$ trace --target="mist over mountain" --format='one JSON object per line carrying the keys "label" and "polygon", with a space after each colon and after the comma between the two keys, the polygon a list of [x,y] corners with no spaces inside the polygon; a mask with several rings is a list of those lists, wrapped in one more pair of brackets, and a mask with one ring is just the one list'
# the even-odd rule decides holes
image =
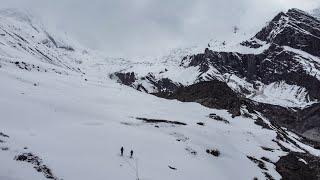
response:
{"label": "mist over mountain", "polygon": [[[94,0],[90,2],[83,0],[57,0],[53,1],[47,0],[3,0],[2,7],[17,8],[31,12],[45,24],[47,28],[55,31],[55,33],[66,33],[83,44],[92,49],[103,51],[110,56],[117,57],[152,57],[164,55],[173,48],[190,47],[195,45],[204,46],[211,40],[226,41],[237,41],[246,39],[262,28],[266,22],[271,20],[275,14],[293,8],[299,8],[303,10],[310,10],[320,6],[319,2],[315,0],[271,0],[267,1],[245,0],[213,0],[194,1],[190,0],[184,1],[138,0],[130,1],[122,0],[118,1],[110,0]],[[235,25],[239,28],[239,32],[235,35],[233,31]]]}

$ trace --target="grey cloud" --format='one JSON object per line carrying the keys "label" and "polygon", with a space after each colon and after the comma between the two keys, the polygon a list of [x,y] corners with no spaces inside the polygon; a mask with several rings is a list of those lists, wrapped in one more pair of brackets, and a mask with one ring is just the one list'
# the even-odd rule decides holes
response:
{"label": "grey cloud", "polygon": [[8,0],[3,0],[3,7],[14,7],[26,9],[38,15],[47,26],[66,32],[71,36],[87,46],[94,49],[98,49],[103,51],[111,56],[127,56],[156,55],[171,48],[196,44],[202,44],[206,43],[211,39],[229,39],[232,33],[232,26],[236,25],[240,27],[242,31],[249,32],[253,32],[262,26],[279,11],[292,7],[296,7],[307,10],[320,5],[318,0],[211,0],[98,0]]}

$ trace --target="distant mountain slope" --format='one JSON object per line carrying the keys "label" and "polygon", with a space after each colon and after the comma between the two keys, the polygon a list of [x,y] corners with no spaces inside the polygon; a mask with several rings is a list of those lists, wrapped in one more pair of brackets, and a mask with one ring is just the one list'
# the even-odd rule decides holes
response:
{"label": "distant mountain slope", "polygon": [[29,57],[35,57],[43,62],[51,64],[60,67],[74,70],[75,71],[80,71],[74,67],[73,63],[80,63],[81,61],[76,54],[78,54],[73,47],[58,39],[51,35],[43,28],[41,24],[31,19],[30,15],[26,14],[17,13],[17,11],[10,9],[0,11],[1,20],[0,18],[0,55],[9,58],[11,61],[25,59],[25,60],[32,59]]}
{"label": "distant mountain slope", "polygon": [[[183,87],[189,86],[199,82],[217,80],[224,82],[236,92],[252,101],[256,101],[273,105],[279,105],[285,107],[304,108],[312,104],[319,102],[320,96],[320,45],[320,21],[307,13],[296,9],[291,9],[285,13],[281,12],[265,27],[252,38],[250,40],[242,42],[238,47],[242,45],[241,52],[236,51],[234,52],[210,50],[210,47],[206,48],[203,53],[199,53],[176,59],[178,65],[169,64],[165,62],[161,63],[155,63],[148,68],[143,68],[139,66],[134,66],[115,74],[119,81],[142,91],[150,93],[161,94],[161,97],[166,97]],[[320,131],[316,130],[320,125],[313,121],[306,121],[308,125],[301,129],[296,126],[298,121],[295,118],[290,120],[291,124],[279,122],[282,125],[293,128],[292,130],[304,134],[308,137],[308,130],[320,135]],[[288,112],[286,118],[291,119],[293,116],[294,112]],[[276,113],[271,110],[271,114]],[[264,115],[268,116],[269,112]]]}

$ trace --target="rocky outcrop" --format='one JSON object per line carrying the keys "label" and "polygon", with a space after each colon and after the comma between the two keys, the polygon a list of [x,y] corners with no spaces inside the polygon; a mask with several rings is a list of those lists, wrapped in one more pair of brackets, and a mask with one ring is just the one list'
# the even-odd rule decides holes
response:
{"label": "rocky outcrop", "polygon": [[14,159],[17,161],[21,161],[29,163],[33,165],[35,170],[38,172],[43,174],[45,178],[50,179],[56,180],[60,180],[59,178],[55,177],[51,170],[47,165],[43,164],[42,159],[32,153],[22,153],[24,154],[17,155]]}
{"label": "rocky outcrop", "polygon": [[[181,84],[173,82],[173,81],[167,78],[164,78],[158,79],[152,74],[154,73],[148,73],[147,76],[141,77],[140,78],[136,77],[135,73],[133,72],[116,72],[109,77],[113,78],[116,77],[119,83],[129,86],[130,86],[140,91],[148,93],[156,92],[159,93],[164,92],[169,93],[167,92],[172,92],[181,87]],[[144,86],[142,84],[143,81],[147,82],[148,84],[152,85],[153,89],[149,90]]]}
{"label": "rocky outcrop", "polygon": [[282,176],[282,180],[319,180],[320,176],[320,158],[309,154],[303,153],[291,152],[286,156],[281,157],[279,161],[274,165],[276,165],[276,169],[281,176]]}
{"label": "rocky outcrop", "polygon": [[115,76],[118,78],[118,82],[119,82],[125,85],[130,86],[136,81],[135,73],[134,72],[120,73],[122,72],[117,72],[112,75]]}
{"label": "rocky outcrop", "polygon": [[171,93],[160,93],[154,94],[158,96],[169,99],[176,99],[183,102],[197,102],[207,107],[211,108],[222,109],[226,109],[230,111],[234,116],[240,115],[240,111],[241,103],[240,97],[225,83],[217,80],[212,80],[214,81],[201,82],[194,84],[190,86],[178,88],[177,90]]}

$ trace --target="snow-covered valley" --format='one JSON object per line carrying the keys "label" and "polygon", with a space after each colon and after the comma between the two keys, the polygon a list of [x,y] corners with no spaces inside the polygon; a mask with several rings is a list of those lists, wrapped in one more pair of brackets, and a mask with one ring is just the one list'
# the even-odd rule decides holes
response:
{"label": "snow-covered valley", "polygon": [[[155,79],[166,78],[186,86],[198,82],[199,74],[205,78],[209,75],[221,78],[235,92],[245,86],[250,91],[248,97],[257,92],[266,92],[265,95],[255,94],[253,100],[291,107],[304,107],[315,102],[310,100],[306,89],[284,83],[262,86],[258,90],[242,78],[218,72],[213,66],[204,74],[196,67],[180,67],[180,60],[187,55],[178,53],[157,62],[133,62],[119,58],[107,58],[97,52],[88,50],[77,44],[59,38],[49,33],[39,24],[27,15],[13,10],[7,10],[0,13],[0,160],[0,180],[60,179],[69,180],[135,179],[144,180],[189,180],[200,179],[204,180],[219,179],[282,179],[275,165],[279,159],[291,152],[307,153],[316,156],[320,156],[320,151],[307,144],[302,138],[289,130],[272,124],[268,119],[258,112],[248,112],[247,107],[241,105],[241,115],[235,116],[227,110],[206,107],[194,102],[183,102],[161,98],[135,89],[117,82],[116,78],[112,76],[115,72],[135,72],[140,77],[146,76],[151,72],[158,75]],[[39,164],[22,157],[28,153],[41,159]],[[152,92],[153,86],[141,78],[136,85],[146,83],[144,87]],[[124,157],[120,156],[120,149],[123,145],[125,152]],[[130,149],[134,151],[133,158],[128,157]],[[303,164],[308,164],[304,158],[298,161]],[[51,170],[49,174],[44,166]],[[319,67],[311,68],[315,70]]]}
{"label": "snow-covered valley", "polygon": [[[241,177],[241,179],[250,179],[254,177],[264,177],[260,169],[245,156],[252,156],[257,158],[266,157],[274,161],[278,160],[277,155],[284,155],[276,143],[271,141],[277,136],[275,132],[267,130],[255,125],[253,120],[242,117],[232,119],[230,114],[225,111],[212,110],[195,103],[182,103],[175,100],[170,101],[158,98],[109,81],[99,82],[99,79],[90,79],[86,81],[81,76],[73,75],[68,76],[37,72],[25,72],[25,70],[14,70],[5,67],[1,69],[1,81],[6,85],[1,88],[1,112],[3,116],[1,122],[2,131],[10,136],[1,146],[9,147],[9,151],[2,151],[0,155],[8,165],[0,167],[2,178],[15,179],[39,179],[44,178],[33,170],[31,165],[13,161],[13,157],[19,153],[31,151],[41,157],[52,170],[58,178],[69,179],[134,179],[136,174],[133,168],[137,168],[135,163],[137,159],[140,179],[196,179],[200,176],[204,179],[210,179],[214,177],[221,179],[232,179]],[[141,122],[136,117],[155,119],[163,119],[182,122],[188,124],[185,126],[160,123],[158,125]],[[135,152],[134,159],[119,156],[121,146],[125,147],[126,155],[131,148]],[[212,112],[228,120],[230,124],[216,121],[208,117]],[[206,149],[216,148],[222,153],[218,158],[206,153]],[[279,177],[272,164],[267,163],[268,171],[275,178]],[[261,146],[275,149],[276,153],[271,153],[262,149]],[[227,173],[225,167],[233,171],[233,174]],[[177,170],[172,170],[167,166],[174,166]],[[198,125],[197,122],[204,122],[204,126]],[[189,150],[197,152],[193,155]],[[24,150],[24,146],[29,148]]]}

